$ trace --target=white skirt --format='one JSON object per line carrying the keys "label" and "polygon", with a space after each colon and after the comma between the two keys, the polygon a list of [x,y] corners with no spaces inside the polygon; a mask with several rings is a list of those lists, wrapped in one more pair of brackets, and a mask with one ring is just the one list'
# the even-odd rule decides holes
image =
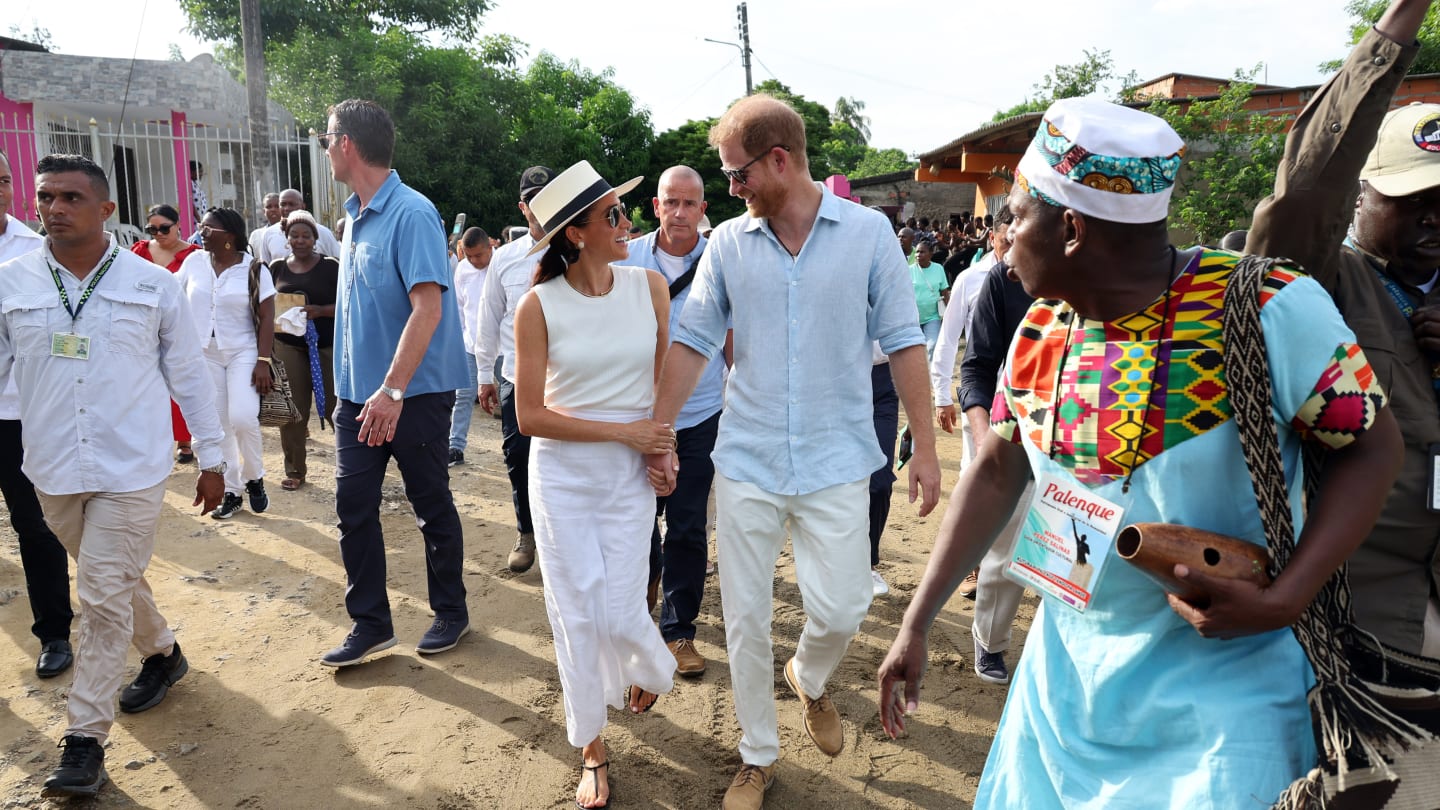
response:
{"label": "white skirt", "polygon": [[[579,748],[595,740],[608,721],[606,705],[623,710],[625,688],[633,683],[654,694],[670,692],[676,663],[645,607],[650,540],[655,518],[655,498],[640,454],[620,443],[573,442],[536,438],[532,440],[529,462],[529,494],[546,606],[553,633],[569,742]],[[631,421],[645,414],[574,413],[576,417],[609,421]]]}

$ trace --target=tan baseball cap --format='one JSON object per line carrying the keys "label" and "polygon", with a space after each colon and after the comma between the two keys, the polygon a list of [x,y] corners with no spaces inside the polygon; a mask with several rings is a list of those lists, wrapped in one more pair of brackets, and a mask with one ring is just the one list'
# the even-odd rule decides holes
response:
{"label": "tan baseball cap", "polygon": [[1367,158],[1359,178],[1366,181],[1378,192],[1388,197],[1404,196],[1440,185],[1440,104],[1418,102],[1390,111],[1383,119],[1378,134],[1376,144]]}

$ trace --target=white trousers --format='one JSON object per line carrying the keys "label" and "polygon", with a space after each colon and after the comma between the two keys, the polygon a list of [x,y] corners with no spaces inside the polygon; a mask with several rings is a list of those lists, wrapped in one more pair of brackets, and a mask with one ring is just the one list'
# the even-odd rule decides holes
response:
{"label": "white trousers", "polygon": [[115,717],[115,695],[122,685],[128,646],[133,644],[142,657],[171,652],[176,638],[156,606],[150,587],[144,576],[154,548],[156,528],[165,492],[164,481],[148,489],[125,493],[87,493],[54,496],[36,490],[47,522],[76,563],[76,591],[81,608],[73,681],[68,695],[68,733],[106,740]]}
{"label": "white trousers", "polygon": [[626,687],[635,683],[648,692],[662,694],[671,691],[676,663],[645,606],[649,551],[655,511],[655,494],[647,481],[642,456],[622,444],[570,442],[536,438],[530,443],[529,490],[538,559],[562,688],[568,741],[580,748],[597,738],[608,721],[606,705],[624,709]]}
{"label": "white trousers", "polygon": [[264,478],[262,441],[258,419],[260,398],[253,384],[253,373],[258,357],[255,347],[227,350],[219,349],[213,337],[204,351],[216,390],[216,404],[224,431],[222,450],[226,464],[225,487],[228,493],[241,493],[244,482]]}
{"label": "white trousers", "polygon": [[779,742],[774,689],[776,674],[772,645],[773,583],[776,563],[790,528],[797,580],[807,619],[796,649],[795,669],[801,688],[810,697],[820,697],[866,615],[873,595],[870,575],[868,525],[868,478],[799,496],[778,495],[716,473],[715,480],[718,567],[736,716],[742,731],[740,754],[746,764],[769,766],[779,757]]}

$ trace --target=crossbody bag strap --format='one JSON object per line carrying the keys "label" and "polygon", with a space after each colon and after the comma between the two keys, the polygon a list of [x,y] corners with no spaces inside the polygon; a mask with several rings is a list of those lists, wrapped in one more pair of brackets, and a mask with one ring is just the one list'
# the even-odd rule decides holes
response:
{"label": "crossbody bag strap", "polygon": [[[1396,778],[1384,755],[1396,756],[1424,738],[1424,731],[1386,709],[1366,683],[1353,674],[1344,641],[1354,625],[1346,567],[1340,566],[1291,628],[1312,666],[1317,682],[1308,697],[1316,724],[1322,764],[1328,761],[1342,790],[1351,772],[1362,781],[1392,780]],[[1229,399],[1262,518],[1274,577],[1284,570],[1295,548],[1295,530],[1285,480],[1277,430],[1272,414],[1273,392],[1260,314],[1260,290],[1272,267],[1288,261],[1247,255],[1236,265],[1225,293],[1223,317],[1224,365]],[[1324,773],[1318,768],[1296,782],[1280,797],[1275,808],[1323,807]]]}
{"label": "crossbody bag strap", "polygon": [[669,296],[672,301],[690,285],[696,274],[699,262],[704,253],[704,247],[701,251],[690,264],[687,270],[680,276],[675,279],[669,286]]}

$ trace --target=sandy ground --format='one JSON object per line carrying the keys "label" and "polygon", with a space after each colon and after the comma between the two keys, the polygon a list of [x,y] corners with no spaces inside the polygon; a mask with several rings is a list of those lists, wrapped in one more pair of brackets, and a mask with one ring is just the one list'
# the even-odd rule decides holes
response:
{"label": "sandy ground", "polygon": [[[497,422],[477,410],[465,466],[452,470],[452,486],[466,533],[466,574],[473,631],[454,652],[423,659],[412,648],[430,622],[419,535],[393,466],[384,488],[382,514],[388,545],[389,584],[400,646],[369,663],[336,672],[316,663],[348,630],[333,510],[333,441],[328,431],[311,438],[310,485],[298,492],[282,492],[278,437],[267,430],[266,454],[272,505],[262,516],[246,511],[226,523],[199,517],[192,507],[194,466],[179,467],[172,475],[149,579],[191,662],[190,672],[158,707],[140,715],[119,715],[106,754],[112,783],[85,806],[168,808],[571,808],[580,756],[568,745],[538,569],[515,576],[504,565],[515,534]],[[941,510],[921,521],[906,501],[902,477],[882,547],[882,570],[893,592],[877,599],[829,689],[845,721],[845,751],[834,760],[817,751],[804,734],[798,704],[778,669],[792,653],[804,618],[790,555],[782,556],[775,584],[776,687],[783,752],[768,808],[969,808],[1006,691],[981,683],[972,672],[970,626],[973,602],[955,598],[935,626],[924,699],[906,740],[889,741],[879,727],[875,674],[923,569]],[[614,712],[605,736],[610,747],[612,806],[619,808],[716,808],[739,762],[717,582],[711,578],[699,622],[698,647],[711,663],[702,679],[678,681],[650,714],[634,717]],[[39,798],[40,785],[57,760],[70,675],[43,682],[33,676],[36,643],[15,540],[7,520],[0,535],[0,808],[62,806]],[[956,478],[961,440],[941,434],[940,448],[946,493]],[[1012,666],[1036,604],[1027,594],[1010,657]],[[132,651],[126,681],[139,669]]]}

